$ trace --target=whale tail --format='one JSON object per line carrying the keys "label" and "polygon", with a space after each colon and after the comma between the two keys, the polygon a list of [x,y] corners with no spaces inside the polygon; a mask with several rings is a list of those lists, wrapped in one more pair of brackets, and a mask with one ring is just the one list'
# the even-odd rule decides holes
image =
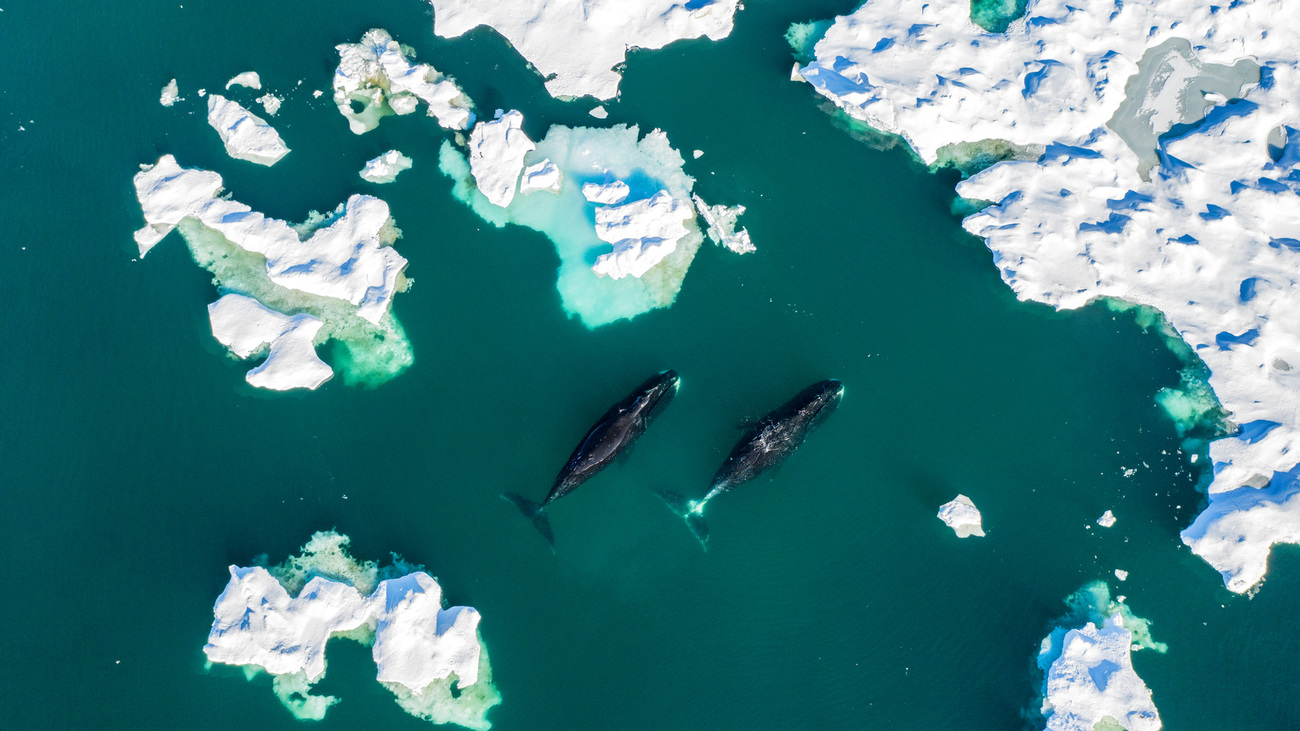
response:
{"label": "whale tail", "polygon": [[674,513],[683,518],[688,528],[700,543],[703,549],[707,551],[709,535],[707,524],[703,517],[703,503],[688,500],[677,494],[669,491],[658,491],[658,495]]}
{"label": "whale tail", "polygon": [[524,516],[529,519],[546,540],[553,550],[555,545],[552,529],[548,519],[545,514],[543,503],[536,502],[514,493],[506,493],[501,496],[516,506]]}

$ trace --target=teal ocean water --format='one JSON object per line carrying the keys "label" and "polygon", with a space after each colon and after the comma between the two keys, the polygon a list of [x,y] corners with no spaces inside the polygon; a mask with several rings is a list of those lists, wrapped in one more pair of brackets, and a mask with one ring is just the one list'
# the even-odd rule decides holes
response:
{"label": "teal ocean water", "polygon": [[[268,681],[205,668],[202,650],[229,564],[290,555],[315,531],[336,527],[364,560],[396,553],[428,567],[453,603],[477,606],[503,703],[490,713],[495,729],[1020,729],[1035,698],[1034,655],[1068,595],[1090,580],[1106,579],[1170,650],[1134,656],[1168,729],[1297,729],[1299,553],[1276,550],[1268,580],[1256,598],[1237,597],[1177,539],[1202,500],[1177,434],[1152,397],[1178,381],[1179,364],[1155,335],[1098,305],[1067,315],[1013,299],[980,242],[961,231],[952,208],[954,173],[928,173],[901,150],[877,150],[846,135],[805,86],[789,82],[788,24],[852,11],[854,0],[748,1],[731,38],[632,54],[608,121],[592,121],[583,105],[555,102],[506,42],[482,29],[452,42],[434,38],[429,8],[415,0],[302,4],[191,0],[90,3],[0,2],[0,144],[6,223],[0,265],[7,298],[0,312],[0,506],[9,626],[0,643],[0,728],[304,729],[272,696]],[[563,313],[555,287],[556,253],[545,236],[521,227],[492,228],[453,198],[436,158],[446,134],[421,115],[385,119],[375,132],[354,137],[326,94],[337,57],[332,47],[380,26],[462,84],[481,110],[519,107],[535,140],[552,124],[660,127],[679,150],[706,152],[685,165],[710,203],[742,203],[759,253],[741,258],[706,243],[673,307],[592,331]],[[252,391],[209,333],[205,307],[217,293],[176,235],[139,262],[130,233],[143,224],[130,176],[162,154],[221,173],[234,197],[272,216],[296,221],[366,191],[390,202],[415,286],[393,304],[415,348],[414,366],[377,390],[331,382],[314,394],[271,397]],[[712,546],[706,554],[653,494],[660,488],[701,495],[743,423],[822,377],[840,378],[848,389],[839,410],[780,471],[711,503]],[[498,494],[510,490],[540,497],[590,422],[648,375],[671,366],[683,376],[680,394],[626,459],[554,506],[555,554]],[[287,99],[274,123],[294,152],[270,170],[226,157],[195,93],[252,68]],[[366,648],[336,640],[319,691],[343,698],[314,729],[421,728],[377,682]],[[934,513],[959,491],[981,508],[988,537],[958,541]],[[391,186],[368,186],[356,174],[366,160],[394,146],[416,162]],[[175,76],[187,101],[165,110],[158,89]],[[1093,523],[1108,508],[1119,518],[1109,531]]]}

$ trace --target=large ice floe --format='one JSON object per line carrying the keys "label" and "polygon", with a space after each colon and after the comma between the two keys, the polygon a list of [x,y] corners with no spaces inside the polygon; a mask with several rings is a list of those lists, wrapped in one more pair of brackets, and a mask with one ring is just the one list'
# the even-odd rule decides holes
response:
{"label": "large ice floe", "polygon": [[480,614],[473,607],[443,607],[442,591],[433,577],[393,555],[393,564],[382,568],[374,561],[360,562],[349,556],[349,538],[332,531],[315,533],[299,554],[276,566],[229,567],[230,581],[215,603],[213,623],[204,652],[210,662],[243,667],[251,679],[263,671],[271,675],[273,690],[285,706],[299,719],[320,720],[339,698],[312,694],[311,687],[326,675],[326,646],[331,637],[345,637],[371,646],[378,678],[406,712],[437,724],[452,723],[473,729],[488,729],[487,711],[501,701],[492,681],[488,656],[479,634]]}
{"label": "large ice floe", "polygon": [[265,121],[241,105],[218,94],[209,94],[207,102],[209,124],[218,132],[227,152],[231,157],[267,166],[274,165],[290,151],[279,136],[278,132]]}
{"label": "large ice floe", "polygon": [[433,0],[435,34],[445,38],[457,37],[480,25],[490,26],[503,36],[546,80],[546,89],[557,98],[592,96],[602,100],[616,97],[621,76],[614,68],[624,62],[629,48],[657,49],[678,40],[704,36],[717,41],[730,34],[739,0],[503,0],[484,2],[474,0]]}
{"label": "large ice floe", "polygon": [[468,129],[474,120],[471,102],[454,82],[427,64],[413,64],[414,51],[400,45],[384,29],[372,29],[364,34],[359,43],[347,43],[336,46],[341,58],[333,79],[333,98],[340,112],[348,119],[351,131],[359,135],[375,128],[382,117],[391,114],[403,115],[413,113],[422,102],[426,105],[428,115],[435,118],[441,127],[456,130]]}
{"label": "large ice floe", "polygon": [[1215,4],[1168,0],[1124,4],[1116,0],[1030,0],[1024,16],[1003,34],[990,34],[970,23],[966,0],[873,0],[827,27],[796,74],[854,119],[903,138],[926,163],[965,163],[983,169],[958,186],[959,196],[992,204],[964,221],[965,229],[985,239],[1004,280],[1019,297],[1070,310],[1095,300],[1119,301],[1158,311],[1208,373],[1208,389],[1190,384],[1183,394],[1161,399],[1173,415],[1192,418],[1213,412],[1213,396],[1229,415],[1234,433],[1209,444],[1213,473],[1208,506],[1181,535],[1192,550],[1220,571],[1229,590],[1243,593],[1263,580],[1272,544],[1300,542],[1300,287],[1300,49],[1300,25],[1286,21],[1295,11],[1287,0]]}
{"label": "large ice floe", "polygon": [[1152,639],[1148,621],[1138,617],[1122,601],[1112,601],[1107,586],[1100,581],[1086,586],[1067,600],[1070,612],[1042,642],[1036,664],[1043,675],[1041,712],[1046,722],[1045,731],[1158,731],[1162,725],[1150,691],[1132,667],[1131,652],[1148,649],[1164,654],[1167,646]]}
{"label": "large ice floe", "polygon": [[[534,147],[518,126],[518,112],[509,112],[494,122],[480,122],[472,134],[469,158],[449,142],[443,144],[439,166],[454,182],[453,195],[493,225],[520,224],[544,233],[553,241],[561,262],[557,285],[565,310],[591,328],[672,304],[703,238],[695,222],[691,191],[695,180],[682,172],[683,158],[659,129],[641,137],[638,127],[621,125],[606,129],[554,127]],[[482,151],[484,145],[500,145],[502,152]],[[497,131],[480,134],[480,128],[498,124]],[[522,175],[526,185],[515,195]]]}
{"label": "large ice floe", "polygon": [[134,235],[142,258],[174,228],[182,233],[196,262],[210,271],[224,297],[209,309],[214,335],[238,357],[254,357],[267,352],[268,361],[248,373],[248,383],[265,389],[314,388],[327,379],[320,360],[305,351],[332,338],[341,344],[335,359],[349,382],[379,383],[401,372],[412,360],[410,346],[401,327],[389,311],[393,295],[406,287],[405,259],[390,246],[400,233],[393,224],[386,202],[369,196],[355,195],[329,214],[313,214],[308,222],[295,227],[252,210],[244,204],[222,197],[222,178],[216,173],[182,168],[170,154],[135,175],[134,184],[147,224]]}

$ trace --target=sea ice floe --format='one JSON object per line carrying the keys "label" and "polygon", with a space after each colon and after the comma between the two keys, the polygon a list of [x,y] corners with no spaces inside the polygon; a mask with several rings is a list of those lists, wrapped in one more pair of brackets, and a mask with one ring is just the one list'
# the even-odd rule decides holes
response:
{"label": "sea ice floe", "polygon": [[538,191],[543,191],[555,194],[559,193],[562,187],[563,178],[557,166],[547,158],[524,169],[519,184],[519,192],[525,195]]}
{"label": "sea ice floe", "polygon": [[601,100],[615,98],[621,77],[614,68],[624,63],[629,48],[657,49],[677,40],[705,36],[716,41],[730,34],[739,0],[514,0],[479,1],[473,0],[433,0],[435,34],[445,38],[453,38],[481,25],[490,26],[503,36],[546,79],[546,89],[559,99],[589,95]]}
{"label": "sea ice floe", "polygon": [[471,132],[469,143],[469,164],[478,189],[492,204],[503,207],[509,206],[515,195],[520,176],[525,166],[524,159],[536,146],[522,129],[523,115],[516,110],[505,112],[497,109],[494,121],[480,121]]}
{"label": "sea ice floe", "polygon": [[[1300,541],[1300,317],[1300,291],[1294,275],[1300,258],[1300,94],[1300,25],[1276,22],[1291,11],[1285,0],[1201,6],[1178,0],[1118,4],[1109,0],[1030,0],[1025,16],[1004,34],[988,34],[969,22],[967,2],[870,2],[831,25],[799,74],[846,113],[883,131],[899,134],[927,162],[997,156],[1013,158],[983,170],[958,186],[959,196],[994,204],[964,220],[965,229],[985,239],[1004,280],[1018,296],[1068,310],[1104,298],[1156,309],[1208,370],[1208,384],[1239,431],[1209,444],[1212,467],[1208,506],[1182,534],[1183,541],[1221,573],[1229,590],[1243,593],[1263,580],[1272,544]],[[1193,416],[1216,410],[1183,409]]]}
{"label": "sea ice floe", "polygon": [[369,182],[382,184],[393,182],[400,173],[411,168],[413,163],[412,159],[395,150],[389,151],[367,162],[360,172],[360,177]]}
{"label": "sea ice floe", "polygon": [[1162,725],[1150,691],[1133,669],[1131,654],[1134,650],[1151,649],[1164,653],[1165,646],[1150,639],[1148,621],[1135,616],[1122,601],[1112,602],[1104,584],[1098,582],[1087,586],[1069,600],[1072,610],[1061,626],[1043,640],[1037,663],[1044,675],[1042,709],[1047,731],[1103,731],[1121,728],[1130,731],[1158,731]]}
{"label": "sea ice floe", "polygon": [[265,121],[237,103],[217,94],[211,94],[207,98],[209,124],[218,132],[230,157],[268,166],[274,165],[290,151],[279,136],[278,132]]}
{"label": "sea ice floe", "polygon": [[162,89],[160,95],[160,104],[165,107],[172,107],[179,99],[179,90],[177,80],[173,78]]}
{"label": "sea ice floe", "polygon": [[1107,510],[1097,521],[1100,526],[1108,528],[1114,526],[1116,519],[1111,510]]}
{"label": "sea ice floe", "polygon": [[246,373],[246,382],[255,387],[284,391],[297,388],[315,389],[334,376],[333,370],[318,357],[313,341],[323,324],[320,319],[305,313],[289,316],[269,309],[253,298],[238,294],[227,294],[207,307],[213,336],[239,358],[250,358],[266,352],[264,363]]}
{"label": "sea ice floe", "polygon": [[274,568],[229,566],[231,579],[214,605],[214,620],[204,652],[209,661],[270,673],[277,696],[299,718],[320,720],[338,698],[311,694],[311,687],[326,674],[326,646],[331,637],[347,637],[371,646],[379,681],[392,691],[404,710],[435,723],[454,723],[473,729],[491,728],[485,713],[501,699],[491,682],[490,663],[478,632],[481,616],[473,607],[443,608],[441,588],[429,574],[394,557],[394,566],[381,568],[374,562],[358,562],[347,553],[349,539],[332,531],[316,533],[301,554]]}
{"label": "sea ice floe", "polygon": [[390,114],[403,115],[413,113],[421,102],[426,103],[428,115],[436,118],[441,127],[456,130],[468,129],[474,122],[471,102],[454,82],[427,64],[412,64],[414,52],[401,46],[384,29],[372,29],[363,35],[361,42],[342,44],[336,47],[340,55],[340,62],[333,79],[333,98],[340,112],[348,119],[351,131],[359,135],[375,128],[383,116]]}
{"label": "sea ice floe", "polygon": [[937,517],[953,530],[959,539],[971,536],[983,537],[985,534],[982,528],[982,516],[972,501],[966,496],[959,494],[956,498],[940,507]]}
{"label": "sea ice floe", "polygon": [[254,71],[248,71],[236,75],[226,82],[225,89],[229,90],[231,86],[238,85],[256,90],[260,90],[262,87],[261,81],[258,73]]}
{"label": "sea ice floe", "polygon": [[[513,222],[545,233],[554,243],[561,262],[557,285],[565,311],[592,327],[635,316],[656,308],[671,305],[702,239],[691,212],[691,190],[695,182],[681,170],[684,162],[662,131],[655,130],[641,138],[638,127],[621,125],[602,129],[553,126],[533,150],[523,157],[524,166],[550,160],[567,184],[555,195],[515,196],[505,208],[492,204],[476,184],[469,160],[448,141],[443,144],[439,167],[454,181],[453,194],[486,220],[498,226]],[[606,189],[617,181],[627,186],[628,194],[615,212],[605,212],[583,195],[583,190]],[[628,220],[627,234],[617,241],[643,239],[635,252],[611,245],[610,238],[619,235],[622,219]],[[622,273],[621,277],[599,276],[592,265],[610,253],[605,274]],[[643,225],[649,238],[676,238],[673,243],[648,241],[631,229]],[[653,227],[660,227],[660,234],[650,233]]]}
{"label": "sea ice floe", "polygon": [[268,115],[273,116],[279,111],[284,99],[269,92],[259,97],[255,100],[261,105]]}
{"label": "sea ice floe", "polygon": [[[389,311],[393,295],[407,286],[403,272],[407,261],[390,246],[400,233],[393,225],[387,204],[375,197],[355,195],[330,214],[315,214],[307,223],[294,227],[281,220],[269,218],[236,201],[221,197],[222,178],[214,172],[181,168],[170,154],[135,175],[134,184],[147,224],[134,235],[142,258],[174,228],[181,231],[196,262],[211,271],[220,291],[253,297],[270,312],[292,317],[304,313],[322,322],[310,339],[317,344],[334,338],[345,347],[336,362],[350,381],[381,382],[397,374],[412,362],[410,346],[400,325]],[[213,319],[214,335],[217,329],[223,320]],[[270,383],[268,373],[256,380]],[[265,364],[261,372],[275,369]]]}

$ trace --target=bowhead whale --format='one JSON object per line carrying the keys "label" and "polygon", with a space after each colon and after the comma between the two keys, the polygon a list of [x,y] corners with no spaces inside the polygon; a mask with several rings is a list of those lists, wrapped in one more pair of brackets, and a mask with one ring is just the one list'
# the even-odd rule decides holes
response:
{"label": "bowhead whale", "polygon": [[553,533],[545,512],[550,504],[566,495],[594,476],[627,450],[646,430],[652,419],[659,414],[676,393],[680,380],[675,370],[667,370],[648,379],[632,393],[614,405],[589,429],[557,476],[552,488],[544,500],[539,503],[513,493],[505,493],[502,497],[515,504],[525,516],[529,518],[550,544],[554,546]]}
{"label": "bowhead whale", "polygon": [[701,544],[707,549],[708,529],[703,517],[705,506],[716,496],[750,480],[781,463],[801,445],[808,434],[835,410],[843,394],[842,382],[833,379],[818,382],[806,388],[785,404],[764,416],[750,426],[715,474],[709,490],[701,500],[687,500],[671,492],[661,492],[660,496],[686,523]]}

